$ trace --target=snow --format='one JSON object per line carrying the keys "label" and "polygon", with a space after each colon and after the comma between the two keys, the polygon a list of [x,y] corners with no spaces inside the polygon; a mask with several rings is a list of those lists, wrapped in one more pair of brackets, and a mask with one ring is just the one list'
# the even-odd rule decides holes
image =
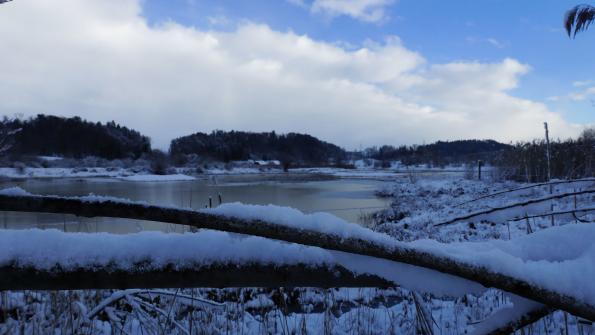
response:
{"label": "snow", "polygon": [[63,157],[57,156],[38,156],[39,159],[46,161],[56,161],[64,159]]}
{"label": "snow", "polygon": [[125,181],[145,182],[164,181],[184,181],[195,180],[194,177],[182,174],[162,175],[157,175],[144,173],[138,174],[126,169],[114,168],[116,169],[106,168],[36,168],[26,167],[22,173],[18,170],[13,168],[2,167],[0,170],[0,177],[15,179],[46,178],[95,178],[102,177],[113,178]]}
{"label": "snow", "polygon": [[544,306],[533,301],[525,299],[516,295],[511,295],[511,304],[494,312],[488,319],[474,326],[471,334],[475,334],[479,335],[484,334],[489,334],[498,329],[505,327],[509,322],[518,320],[521,317]]}
{"label": "snow", "polygon": [[9,187],[11,188],[7,188],[0,190],[0,195],[11,196],[32,196],[34,195],[30,193],[23,189],[19,187]]}
{"label": "snow", "polygon": [[[50,270],[57,266],[66,270],[106,267],[113,270],[117,269],[128,270],[135,269],[135,264],[142,262],[145,269],[159,269],[173,264],[177,269],[205,267],[215,264],[250,264],[273,265],[342,266],[356,274],[373,274],[408,288],[431,293],[440,296],[461,296],[469,292],[480,293],[485,289],[479,285],[469,281],[424,268],[368,257],[295,244],[270,240],[258,237],[248,237],[213,231],[203,231],[199,233],[173,234],[158,232],[145,232],[123,235],[103,233],[66,233],[56,230],[33,230],[0,230],[0,266],[13,265],[20,267],[30,267],[41,270]],[[422,282],[418,278],[426,278]]]}
{"label": "snow", "polygon": [[570,224],[544,230],[509,241],[496,240],[483,242],[452,243],[448,244],[440,243],[433,240],[420,240],[409,243],[413,248],[453,259],[463,263],[484,267],[492,271],[524,280],[537,286],[567,295],[590,304],[595,305],[595,272],[595,225],[576,225]]}
{"label": "snow", "polygon": [[68,168],[36,168],[28,167],[21,173],[16,169],[12,168],[2,167],[0,170],[0,176],[8,178],[17,179],[42,178],[79,178],[102,177],[117,177],[128,173],[124,170],[117,169],[115,170],[109,170],[106,168],[88,168],[84,169]]}
{"label": "snow", "polygon": [[[47,267],[60,261],[65,266],[114,266],[130,268],[139,260],[149,260],[156,268],[172,262],[181,266],[202,266],[219,262],[237,263],[258,262],[265,264],[307,264],[329,266],[339,265],[357,274],[373,274],[399,284],[403,287],[391,290],[375,289],[353,289],[321,290],[304,287],[298,303],[304,312],[281,315],[278,301],[269,293],[247,288],[235,291],[193,290],[208,298],[214,291],[223,296],[230,292],[247,292],[248,300],[224,298],[227,303],[239,305],[227,310],[239,310],[241,321],[233,322],[235,331],[280,333],[282,322],[288,323],[290,331],[299,333],[302,328],[314,333],[324,333],[328,318],[333,333],[353,333],[354,329],[374,333],[413,333],[415,311],[407,300],[409,290],[431,293],[433,298],[424,298],[436,322],[435,332],[444,334],[481,333],[540,305],[515,296],[504,298],[498,290],[488,290],[475,283],[431,270],[381,259],[250,237],[207,231],[191,234],[140,233],[122,236],[107,234],[65,234],[54,231],[33,231],[38,237],[32,241],[28,235],[16,239],[12,231],[2,231],[0,235],[0,264],[18,258],[18,264],[30,263]],[[528,236],[524,230],[524,222],[510,223],[512,235],[501,241],[507,228],[506,221],[512,215],[524,215],[513,211],[487,218],[493,222],[476,222],[473,228],[469,225],[474,220],[464,220],[456,224],[435,228],[432,224],[463,215],[524,200],[545,197],[550,193],[547,187],[536,187],[488,198],[461,206],[454,205],[491,193],[518,187],[519,184],[471,181],[442,175],[436,178],[425,176],[395,179],[394,187],[384,186],[384,193],[394,198],[392,213],[404,212],[406,217],[398,219],[387,218],[376,227],[382,234],[323,213],[305,214],[292,208],[228,204],[204,212],[252,220],[259,219],[294,228],[332,234],[342,239],[363,238],[383,245],[418,250],[508,275],[595,305],[595,244],[595,227],[585,224],[569,224],[572,220],[557,219],[558,227],[550,227],[549,218],[531,220],[536,232]],[[238,314],[210,314],[208,320],[195,324],[218,333],[237,318]],[[533,333],[558,332],[564,324],[563,312],[556,312],[534,326]],[[554,193],[569,192],[577,188],[593,187],[592,181],[555,186]],[[79,198],[84,201],[133,201],[94,195]],[[35,306],[18,293],[10,293],[15,305]],[[31,195],[19,188],[1,190],[0,194],[26,196]],[[555,210],[573,207],[573,199],[557,200]],[[123,323],[139,323],[134,315],[119,311]],[[592,203],[592,196],[578,198],[579,207]],[[572,334],[579,327],[575,317],[568,317]],[[382,299],[379,307],[374,306],[383,297],[398,299],[396,304],[388,304]],[[528,209],[533,211],[550,210],[548,203]],[[95,292],[87,292],[90,301],[97,303]],[[177,316],[186,313],[174,307],[172,313]],[[254,311],[245,312],[246,305],[254,307]],[[104,323],[110,327],[119,327],[118,323]],[[465,296],[465,303],[458,299],[447,298]],[[48,252],[36,251],[38,247],[47,248]],[[164,303],[160,307],[167,311],[169,305]],[[353,310],[343,308],[355,304]],[[110,314],[116,308],[108,307]]]}
{"label": "snow", "polygon": [[191,181],[197,179],[194,177],[182,174],[163,175],[147,174],[138,174],[134,175],[122,177],[118,177],[118,179],[126,181],[137,182],[161,182],[182,181]]}
{"label": "snow", "polygon": [[158,269],[173,264],[179,268],[207,266],[213,264],[245,264],[256,263],[270,265],[288,265],[303,264],[318,265],[334,263],[331,254],[321,249],[272,241],[258,237],[248,237],[242,238],[221,232],[207,231],[191,234],[170,234],[159,232],[145,232],[123,235],[103,233],[65,233],[55,230],[0,230],[0,266],[15,264],[22,267],[32,267],[43,270],[48,270],[57,265],[65,269],[104,267],[113,266],[125,270],[134,268],[134,264],[150,260],[151,268]]}
{"label": "snow", "polygon": [[294,208],[271,205],[249,205],[235,202],[223,204],[215,208],[201,209],[200,212],[237,218],[245,220],[260,220],[275,224],[297,229],[313,231],[325,234],[331,234],[343,239],[358,238],[381,244],[390,247],[394,246],[396,241],[387,235],[378,233],[354,223],[350,223],[331,214],[319,212],[319,213],[306,214]]}
{"label": "snow", "polygon": [[[595,246],[592,242],[595,238],[595,225],[566,225],[544,230],[509,241],[496,240],[479,242],[466,242],[444,243],[428,239],[405,242],[400,242],[391,237],[343,220],[327,213],[305,214],[296,209],[270,205],[266,206],[229,203],[215,208],[199,210],[204,213],[238,218],[249,221],[258,220],[306,231],[313,231],[335,236],[341,239],[361,239],[382,245],[390,250],[394,248],[425,252],[473,266],[482,267],[493,272],[504,274],[577,299],[595,305],[595,283],[590,279],[595,278]],[[275,247],[265,239],[254,237],[246,238],[241,244],[239,238],[233,239],[226,235],[209,232],[210,238],[193,242],[191,237],[163,237],[154,233],[143,233],[127,244],[131,259],[140,260],[148,251],[144,246],[152,244],[164,246],[157,251],[164,253],[155,255],[155,259],[173,261],[178,257],[181,265],[191,260],[184,256],[184,251],[214,258],[210,252],[216,251],[219,260],[233,259],[234,255],[248,257],[253,256],[271,262],[281,259],[288,261],[295,257],[312,257],[314,264],[333,260],[332,255],[319,249],[296,249],[286,252]],[[83,259],[94,260],[104,265],[109,259],[111,253],[86,255],[84,249],[117,251],[108,245],[98,245],[93,248],[93,243],[101,243],[107,236],[101,234],[97,237],[79,234],[74,240],[83,242],[73,244]],[[38,241],[30,244],[51,252],[43,251],[25,259],[31,261],[37,257],[43,259],[52,256],[51,248],[43,248],[43,238],[38,237]],[[126,203],[131,201],[108,197],[91,196],[79,198],[84,201],[120,201]],[[15,235],[5,240],[3,244],[12,245],[9,241],[25,241],[27,234],[22,232],[10,232]],[[27,195],[22,189],[10,188],[0,193],[21,196]],[[354,256],[353,269],[363,269]],[[232,251],[224,245],[234,245],[241,249]],[[53,261],[59,260],[61,255],[59,249]],[[39,236],[39,232],[32,231],[31,236]],[[307,264],[311,259],[301,258]],[[57,249],[62,243],[52,245]],[[83,260],[77,258],[76,265]],[[248,262],[249,258],[242,261]]]}

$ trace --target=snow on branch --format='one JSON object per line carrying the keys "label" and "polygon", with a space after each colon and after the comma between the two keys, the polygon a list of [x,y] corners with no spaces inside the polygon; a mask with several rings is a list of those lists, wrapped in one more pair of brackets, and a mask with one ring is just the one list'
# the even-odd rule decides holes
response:
{"label": "snow on branch", "polygon": [[[595,320],[595,285],[592,280],[595,276],[595,250],[591,244],[595,238],[595,225],[568,225],[545,230],[510,241],[495,241],[445,244],[430,240],[422,240],[406,243],[341,220],[335,217],[320,214],[306,215],[296,210],[271,206],[246,206],[238,204],[223,206],[209,212],[132,203],[128,201],[111,199],[98,201],[88,197],[84,199],[20,194],[13,191],[0,194],[0,210],[73,214],[90,217],[115,217],[163,222],[262,237],[346,253],[344,265],[353,262],[363,266],[370,264],[373,259],[392,261],[429,269],[476,282],[487,287],[494,287],[591,320]],[[412,276],[412,280],[420,282],[422,277]],[[366,257],[358,260],[357,255]]]}
{"label": "snow on branch", "polygon": [[476,334],[505,335],[510,334],[524,327],[534,323],[553,312],[554,310],[546,306],[523,298],[515,295],[510,295],[511,305],[497,311],[485,320],[473,326],[473,330],[471,334]]}
{"label": "snow on branch", "polygon": [[[332,287],[337,285],[346,287],[397,286],[394,282],[377,275],[358,270],[356,266],[343,264],[328,251],[317,248],[279,242],[257,237],[238,238],[224,232],[204,231],[199,233],[169,234],[158,232],[145,232],[123,235],[100,233],[65,233],[60,231],[32,229],[28,230],[0,230],[0,290],[38,289],[114,289],[168,287],[256,287],[303,286]],[[401,271],[393,266],[392,271]]]}

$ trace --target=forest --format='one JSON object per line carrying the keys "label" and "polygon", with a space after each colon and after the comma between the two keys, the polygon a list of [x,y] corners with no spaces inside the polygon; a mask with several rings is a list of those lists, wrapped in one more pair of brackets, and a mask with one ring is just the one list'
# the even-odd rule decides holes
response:
{"label": "forest", "polygon": [[97,122],[90,122],[77,117],[70,118],[41,114],[27,119],[13,119],[3,118],[2,129],[9,129],[12,133],[12,138],[5,145],[11,147],[6,151],[13,155],[37,155],[50,156],[55,155],[72,158],[83,158],[87,156],[94,156],[107,159],[137,158],[151,151],[150,139],[136,131],[120,125],[112,121],[104,124]]}
{"label": "forest", "polygon": [[326,165],[330,163],[335,164],[339,163],[345,159],[346,154],[343,149],[333,144],[322,141],[310,135],[297,133],[279,134],[272,132],[256,133],[252,132],[234,131],[227,132],[218,130],[209,134],[197,133],[175,139],[171,142],[170,151],[171,155],[196,155],[214,160],[226,162],[251,159],[266,160],[278,160],[286,163],[291,162],[301,165],[316,164]]}
{"label": "forest", "polygon": [[428,164],[441,167],[451,164],[458,164],[481,160],[488,162],[492,162],[494,157],[500,153],[512,148],[512,146],[492,140],[472,140],[440,141],[426,145],[398,146],[384,145],[380,147],[373,147],[366,149],[363,153],[364,157],[378,160],[383,162],[398,161],[405,165]]}

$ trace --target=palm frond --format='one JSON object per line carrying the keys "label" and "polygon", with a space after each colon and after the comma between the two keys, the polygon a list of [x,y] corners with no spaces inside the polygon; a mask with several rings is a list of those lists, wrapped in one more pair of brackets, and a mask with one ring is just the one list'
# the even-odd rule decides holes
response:
{"label": "palm frond", "polygon": [[577,33],[587,30],[591,24],[595,21],[595,7],[588,5],[579,5],[567,11],[564,22],[564,26],[570,38],[575,38]]}

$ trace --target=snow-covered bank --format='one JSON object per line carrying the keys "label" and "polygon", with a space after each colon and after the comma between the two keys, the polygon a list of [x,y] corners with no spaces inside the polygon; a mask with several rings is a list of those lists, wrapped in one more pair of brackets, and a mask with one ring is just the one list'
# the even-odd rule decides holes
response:
{"label": "snow-covered bank", "polygon": [[438,168],[430,169],[413,169],[409,170],[399,169],[361,168],[349,169],[329,167],[311,168],[295,168],[285,172],[281,168],[271,167],[235,167],[225,168],[215,166],[208,168],[172,168],[172,174],[164,175],[151,174],[146,168],[93,167],[79,167],[75,168],[61,167],[26,167],[20,168],[0,167],[0,178],[16,179],[47,178],[112,178],[120,180],[140,182],[145,181],[180,181],[217,176],[241,176],[270,175],[302,175],[306,176],[319,175],[337,178],[356,179],[392,180],[404,175],[413,174],[448,174],[459,175],[463,172],[459,169],[442,169]]}
{"label": "snow-covered bank", "polygon": [[158,175],[145,172],[136,172],[127,169],[113,168],[103,168],[99,167],[95,168],[26,168],[22,170],[4,167],[0,169],[0,178],[21,179],[40,178],[38,179],[51,178],[112,178],[125,181],[144,182],[169,181],[185,181],[194,180],[197,178],[183,174]]}
{"label": "snow-covered bank", "polygon": [[141,182],[158,182],[179,181],[188,181],[195,180],[195,177],[183,174],[158,175],[152,174],[139,174],[123,177],[119,177],[117,178],[124,181]]}

